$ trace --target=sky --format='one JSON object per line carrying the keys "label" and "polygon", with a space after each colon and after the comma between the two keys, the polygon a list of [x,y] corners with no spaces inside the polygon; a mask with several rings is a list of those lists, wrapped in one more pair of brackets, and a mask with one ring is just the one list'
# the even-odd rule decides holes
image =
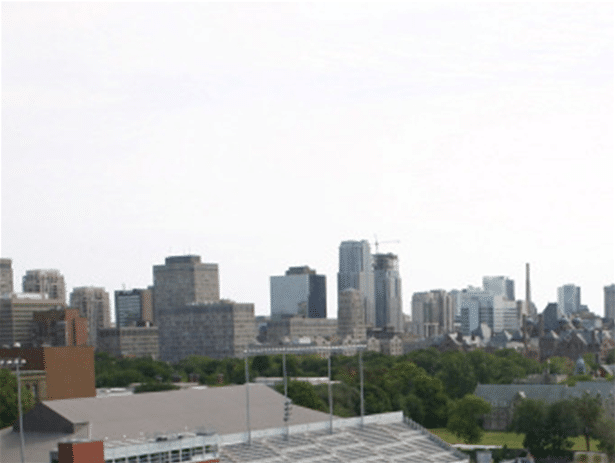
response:
{"label": "sky", "polygon": [[78,286],[104,286],[109,292],[152,285],[152,267],[171,255],[194,254],[219,265],[221,297],[255,304],[255,315],[270,314],[269,276],[282,275],[289,266],[308,265],[327,277],[328,317],[337,317],[336,277],[339,243],[345,240],[380,240],[379,251],[398,254],[405,314],[409,314],[413,292],[481,286],[483,275],[504,275],[515,279],[517,299],[524,298],[525,262],[531,265],[532,297],[539,311],[555,300],[557,287],[570,282],[581,286],[581,302],[602,316],[605,285],[615,283],[614,52],[613,3],[198,3],[50,3],[3,2],[1,6],[1,256],[12,259],[17,290],[27,269],[56,268],[64,274],[68,290]]}

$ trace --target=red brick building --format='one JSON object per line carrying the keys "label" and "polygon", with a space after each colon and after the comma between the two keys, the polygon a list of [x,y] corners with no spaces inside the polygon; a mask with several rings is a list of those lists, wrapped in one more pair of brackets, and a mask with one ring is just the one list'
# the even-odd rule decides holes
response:
{"label": "red brick building", "polygon": [[86,345],[88,336],[88,323],[86,318],[79,316],[79,309],[57,309],[33,314],[33,323],[32,344],[35,346],[41,346],[45,345],[54,347],[67,346],[77,346]]}
{"label": "red brick building", "polygon": [[88,346],[68,346],[62,347],[8,348],[0,348],[0,358],[22,358],[26,360],[26,364],[21,369],[21,381],[24,386],[31,391],[37,400],[54,400],[74,398],[95,397],[94,347]]}

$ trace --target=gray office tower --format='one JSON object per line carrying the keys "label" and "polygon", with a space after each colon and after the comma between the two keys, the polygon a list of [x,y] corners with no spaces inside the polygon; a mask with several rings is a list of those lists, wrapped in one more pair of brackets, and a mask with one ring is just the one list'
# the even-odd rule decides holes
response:
{"label": "gray office tower", "polygon": [[486,291],[490,291],[494,293],[494,296],[502,296],[508,300],[515,300],[514,281],[504,276],[484,276],[483,279],[483,289]]}
{"label": "gray office tower", "polygon": [[404,332],[404,323],[402,309],[401,284],[398,265],[398,257],[391,253],[386,254],[377,254],[373,255],[373,259],[374,265],[373,269],[374,273],[376,325],[378,327],[390,327],[396,332]]}
{"label": "gray office tower", "polygon": [[326,299],[326,277],[322,275],[317,275],[315,270],[311,269],[307,266],[300,267],[290,267],[283,276],[270,276],[271,304],[271,317],[287,315],[300,315],[310,318],[326,318],[327,314]]}
{"label": "gray office tower", "polygon": [[163,311],[170,311],[188,304],[212,302],[220,300],[218,265],[211,263],[201,263],[201,257],[193,255],[166,257],[164,265],[157,265],[153,267],[153,274],[154,321],[156,325],[161,326],[158,322],[159,313]]}
{"label": "gray office tower", "polygon": [[580,299],[580,287],[573,284],[567,284],[557,288],[557,295],[558,297],[557,302],[559,311],[567,316],[579,312],[581,308]]}
{"label": "gray office tower", "polygon": [[360,241],[345,241],[340,244],[339,253],[338,293],[346,289],[351,288],[359,290],[362,294],[365,310],[365,323],[367,327],[376,327],[376,321],[374,285],[374,280],[372,258],[368,241],[364,240]]}

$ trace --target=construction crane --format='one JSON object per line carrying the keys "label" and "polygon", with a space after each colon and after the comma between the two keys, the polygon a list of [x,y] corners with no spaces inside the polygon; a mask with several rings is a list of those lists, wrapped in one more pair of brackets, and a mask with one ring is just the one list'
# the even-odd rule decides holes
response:
{"label": "construction crane", "polygon": [[392,243],[400,243],[400,240],[391,240],[379,242],[376,235],[374,235],[375,239],[374,243],[375,247],[375,253],[378,254],[378,248],[379,244]]}

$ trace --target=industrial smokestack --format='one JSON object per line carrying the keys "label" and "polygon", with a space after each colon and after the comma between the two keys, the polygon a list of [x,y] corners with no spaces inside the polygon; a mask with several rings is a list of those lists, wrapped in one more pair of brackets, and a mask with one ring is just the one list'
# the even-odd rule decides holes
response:
{"label": "industrial smokestack", "polygon": [[526,302],[526,315],[530,315],[531,311],[531,296],[530,275],[530,264],[526,262],[526,294],[525,298]]}

